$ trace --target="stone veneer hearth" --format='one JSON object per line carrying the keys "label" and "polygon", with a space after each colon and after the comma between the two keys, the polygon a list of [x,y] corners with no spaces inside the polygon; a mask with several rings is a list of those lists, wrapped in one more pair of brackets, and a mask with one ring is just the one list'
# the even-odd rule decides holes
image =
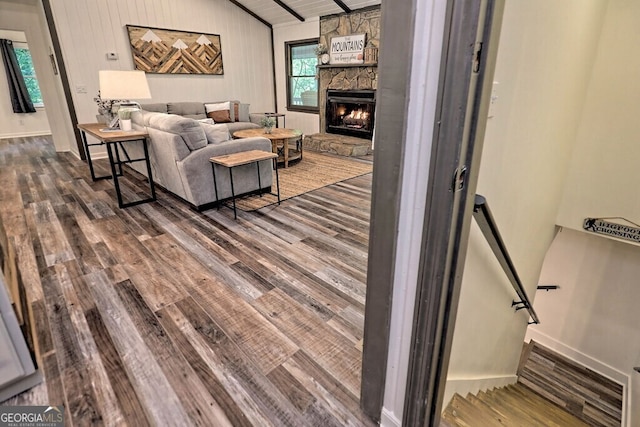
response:
{"label": "stone veneer hearth", "polygon": [[343,156],[364,156],[371,153],[371,140],[336,134],[328,133],[319,133],[305,136],[303,144],[305,149],[316,151],[327,152]]}
{"label": "stone veneer hearth", "polygon": [[[314,150],[328,151],[344,155],[362,155],[362,148],[351,150],[347,147],[339,147],[340,139],[350,140],[349,147],[354,145],[352,140],[360,141],[357,146],[368,144],[370,152],[371,141],[325,133],[326,126],[325,113],[327,89],[350,90],[366,89],[371,90],[377,90],[378,83],[377,72],[377,64],[364,64],[360,66],[350,66],[331,65],[318,67],[318,77],[320,134],[305,136],[304,146]],[[381,10],[379,6],[355,10],[348,14],[331,15],[320,18],[320,38],[319,43],[329,46],[331,37],[355,34],[366,34],[366,46],[378,48],[380,39],[380,26]],[[313,141],[316,135],[318,141]],[[350,151],[354,154],[346,154]]]}

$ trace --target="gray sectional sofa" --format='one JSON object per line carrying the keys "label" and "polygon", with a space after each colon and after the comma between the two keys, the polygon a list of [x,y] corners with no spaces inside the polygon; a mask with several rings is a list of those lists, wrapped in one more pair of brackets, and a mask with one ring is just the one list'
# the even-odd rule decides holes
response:
{"label": "gray sectional sofa", "polygon": [[[142,106],[143,110],[132,114],[133,129],[146,130],[149,135],[148,143],[150,160],[154,182],[188,202],[200,210],[208,208],[217,202],[231,197],[231,190],[229,172],[226,168],[216,165],[216,174],[219,200],[215,195],[212,168],[209,157],[251,150],[271,151],[271,144],[268,139],[259,137],[234,140],[229,133],[243,129],[261,127],[249,121],[211,125],[197,120],[206,118],[203,103],[184,102],[164,104],[147,104]],[[259,189],[256,164],[240,166],[233,169],[235,195],[254,192],[261,190],[268,191],[272,181],[272,162],[268,160],[260,162],[259,167],[262,189]],[[143,157],[142,149],[139,144],[126,144],[130,157]],[[146,168],[143,163],[133,163],[131,167],[146,176]],[[166,112],[162,112],[162,105],[166,106]],[[144,108],[157,110],[150,112]]]}

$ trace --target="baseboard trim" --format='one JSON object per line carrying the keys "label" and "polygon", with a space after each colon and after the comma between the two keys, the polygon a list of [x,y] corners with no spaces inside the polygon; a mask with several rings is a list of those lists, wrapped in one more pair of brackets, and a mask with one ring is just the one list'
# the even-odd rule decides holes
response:
{"label": "baseboard trim", "polygon": [[381,427],[401,427],[401,420],[398,419],[395,415],[395,413],[389,411],[385,408],[382,409],[380,424]]}
{"label": "baseboard trim", "polygon": [[37,132],[24,132],[18,133],[4,134],[0,134],[0,139],[15,138],[24,137],[45,136],[51,135],[51,131],[39,131]]}
{"label": "baseboard trim", "polygon": [[624,389],[623,396],[623,402],[622,425],[625,426],[629,425],[630,395],[630,376],[609,365],[562,343],[549,336],[530,327],[527,331],[525,338],[526,342],[534,341],[602,375],[622,385]]}
{"label": "baseboard trim", "polygon": [[104,153],[96,153],[91,155],[92,161],[95,160],[108,159],[108,155],[105,151]]}

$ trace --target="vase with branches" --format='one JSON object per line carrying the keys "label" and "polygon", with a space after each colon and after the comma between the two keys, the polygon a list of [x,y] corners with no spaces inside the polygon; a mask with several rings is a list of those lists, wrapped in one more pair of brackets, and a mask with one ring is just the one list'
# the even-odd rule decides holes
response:
{"label": "vase with branches", "polygon": [[272,130],[276,123],[276,119],[273,117],[266,116],[261,119],[260,124],[264,129],[264,132],[268,134],[272,133]]}
{"label": "vase with branches", "polygon": [[103,117],[103,122],[109,123],[115,116],[117,112],[117,108],[123,100],[114,99],[110,99],[106,100],[101,98],[100,92],[98,89],[97,96],[93,98],[98,108],[98,114]]}
{"label": "vase with branches", "polygon": [[317,56],[320,56],[328,52],[327,47],[323,44],[317,44],[315,48],[315,52]]}

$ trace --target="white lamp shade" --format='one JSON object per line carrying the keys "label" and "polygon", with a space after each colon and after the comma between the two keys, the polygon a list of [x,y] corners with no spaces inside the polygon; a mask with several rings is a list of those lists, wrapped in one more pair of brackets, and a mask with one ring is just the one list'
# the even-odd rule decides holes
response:
{"label": "white lamp shade", "polygon": [[151,96],[145,72],[141,71],[99,70],[100,97],[103,99],[119,99],[123,100],[140,99],[150,99]]}

